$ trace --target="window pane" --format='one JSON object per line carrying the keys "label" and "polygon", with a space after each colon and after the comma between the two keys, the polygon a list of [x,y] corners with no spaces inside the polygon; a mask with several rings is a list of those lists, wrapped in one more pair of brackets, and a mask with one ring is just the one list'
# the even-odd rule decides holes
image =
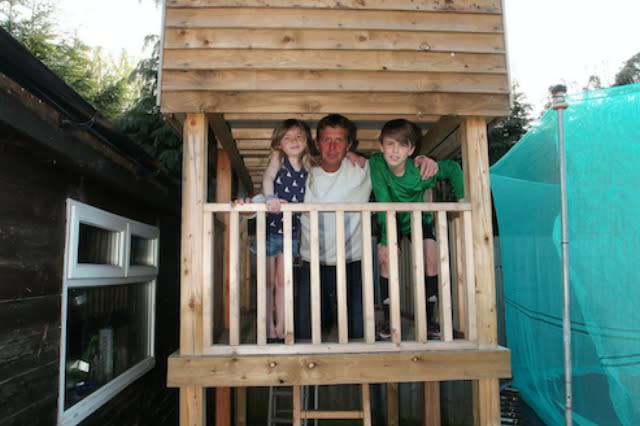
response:
{"label": "window pane", "polygon": [[120,233],[86,224],[80,223],[79,229],[78,250],[77,256],[78,263],[118,265],[118,245]]}
{"label": "window pane", "polygon": [[102,386],[149,356],[149,332],[151,325],[149,321],[150,283],[137,283],[133,284],[76,289],[68,289],[68,315],[66,335],[65,410],[90,394]]}
{"label": "window pane", "polygon": [[154,253],[153,248],[153,240],[141,237],[135,235],[131,235],[130,260],[130,265],[134,265],[155,266],[153,256]]}

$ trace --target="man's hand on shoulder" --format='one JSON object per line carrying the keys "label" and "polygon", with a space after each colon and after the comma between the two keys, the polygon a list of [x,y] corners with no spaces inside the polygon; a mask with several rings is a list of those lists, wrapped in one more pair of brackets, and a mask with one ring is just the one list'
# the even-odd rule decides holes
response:
{"label": "man's hand on shoulder", "polygon": [[367,159],[363,156],[351,151],[346,152],[346,157],[351,161],[353,165],[358,165],[360,168],[364,168],[366,164]]}
{"label": "man's hand on shoulder", "polygon": [[423,180],[426,180],[434,176],[438,173],[438,163],[432,159],[424,155],[420,155],[414,158],[414,165],[420,169],[420,175]]}

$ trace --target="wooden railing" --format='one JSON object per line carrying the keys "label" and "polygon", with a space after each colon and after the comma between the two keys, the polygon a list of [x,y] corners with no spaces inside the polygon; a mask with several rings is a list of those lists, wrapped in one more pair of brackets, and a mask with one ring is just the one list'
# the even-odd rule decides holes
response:
{"label": "wooden railing", "polygon": [[[203,310],[204,317],[203,338],[205,354],[236,354],[281,353],[285,354],[324,353],[348,353],[374,351],[472,349],[476,347],[477,330],[470,203],[447,203],[285,204],[283,208],[284,235],[291,235],[293,213],[308,214],[310,219],[311,321],[311,340],[296,341],[294,315],[294,258],[290,239],[285,241],[284,253],[285,275],[285,345],[267,344],[266,288],[267,283],[265,239],[266,235],[266,207],[259,203],[234,206],[224,203],[209,203],[204,206],[205,216]],[[337,263],[336,268],[337,316],[337,337],[330,341],[323,339],[321,330],[318,228],[319,214],[328,212],[336,214]],[[345,265],[344,220],[346,212],[361,214],[362,230],[362,275],[364,338],[350,339],[348,335],[347,285]],[[374,284],[375,241],[372,232],[373,213],[387,211],[387,232],[389,256],[389,284],[391,341],[376,341],[375,326]],[[437,339],[428,339],[427,327],[421,218],[422,212],[430,212],[434,215],[439,258],[438,302],[441,336]],[[240,309],[242,268],[246,268],[247,262],[241,262],[247,246],[240,241],[240,225],[250,215],[255,215],[257,251],[256,258],[256,316]],[[405,211],[411,215],[411,242],[405,241],[402,256],[411,258],[404,263],[410,266],[402,275],[395,215]],[[413,315],[402,320],[400,275],[411,281],[412,294],[403,297],[413,299]],[[214,324],[225,319],[217,310],[224,306],[223,298],[228,299],[228,316],[223,328]],[[242,339],[242,331],[250,319],[254,327],[251,340]],[[214,337],[214,329],[228,329],[223,337]],[[224,227],[228,227],[228,252],[225,252]],[[227,267],[228,290],[221,281]]]}

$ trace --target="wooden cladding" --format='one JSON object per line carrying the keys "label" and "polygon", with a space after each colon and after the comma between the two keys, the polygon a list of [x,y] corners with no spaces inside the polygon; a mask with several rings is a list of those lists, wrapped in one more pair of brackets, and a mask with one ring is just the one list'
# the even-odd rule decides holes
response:
{"label": "wooden cladding", "polygon": [[[425,131],[442,116],[476,116],[488,119],[509,114],[510,94],[501,0],[345,0],[168,0],[165,4],[160,90],[160,104],[163,114],[181,114],[192,112],[218,113],[232,129],[260,126],[273,128],[279,119],[293,117],[314,121],[330,112],[344,114],[355,122],[357,126],[379,130],[385,121],[401,117],[420,123]],[[264,144],[261,149],[238,149],[241,159],[269,155],[269,144]],[[264,167],[247,168],[255,188]]]}
{"label": "wooden cladding", "polygon": [[[478,107],[458,109],[456,99],[434,114],[494,116],[508,111],[508,85],[502,15],[499,1],[454,1],[441,3],[433,1],[358,2],[312,1],[192,1],[167,1],[165,20],[162,72],[162,111],[167,112],[203,111],[208,112],[287,113],[332,112],[351,113],[353,109],[343,108],[353,92],[380,93],[417,93],[501,95],[496,108],[488,108],[483,97],[469,98]],[[314,92],[330,93],[333,101],[316,103],[314,108],[302,102],[293,106],[282,102],[280,93],[301,97]],[[246,93],[251,96],[262,93],[271,98],[266,109],[248,101],[236,108],[223,101],[229,91],[232,95]],[[395,114],[432,114],[429,107],[399,111],[391,103],[372,113]]]}
{"label": "wooden cladding", "polygon": [[254,29],[249,32],[244,29],[227,28],[222,32],[216,29],[202,28],[169,27],[165,34],[165,48],[178,49],[184,48],[225,49],[243,48],[262,49],[319,49],[352,50],[391,49],[419,51],[452,51],[482,53],[504,52],[504,41],[501,33],[466,33],[411,31],[400,32],[383,30],[372,31],[368,30],[342,30],[338,32],[333,30],[277,29]]}
{"label": "wooden cladding", "polygon": [[280,8],[289,8],[293,6],[303,9],[316,8],[366,9],[387,10],[447,11],[451,10],[469,12],[498,13],[501,11],[501,0],[451,0],[445,1],[423,0],[366,0],[306,0],[302,1],[280,0],[166,0],[167,7],[207,7],[211,6],[226,7],[257,7]]}
{"label": "wooden cladding", "polygon": [[499,14],[480,14],[400,11],[359,10],[355,11],[340,9],[309,9],[302,11],[298,7],[281,9],[259,7],[255,8],[244,7],[234,8],[213,7],[198,9],[181,8],[167,9],[165,23],[167,27],[232,28],[281,28],[326,29],[340,30],[345,29],[387,30],[404,31],[443,31],[476,32],[480,33],[502,31],[502,20]]}

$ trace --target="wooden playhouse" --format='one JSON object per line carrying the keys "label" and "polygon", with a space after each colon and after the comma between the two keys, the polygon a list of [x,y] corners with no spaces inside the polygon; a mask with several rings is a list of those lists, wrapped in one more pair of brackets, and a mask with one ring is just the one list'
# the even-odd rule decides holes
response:
{"label": "wooden playhouse", "polygon": [[[293,424],[304,418],[361,418],[369,425],[368,383],[423,382],[425,424],[439,424],[439,381],[472,380],[474,423],[493,426],[500,423],[499,378],[510,377],[509,351],[497,345],[492,225],[487,153],[487,122],[509,113],[510,99],[502,1],[498,0],[294,0],[166,0],[164,13],[159,102],[163,113],[184,141],[180,350],[169,358],[168,386],[180,388],[181,425],[205,423],[205,388],[215,388],[215,424],[231,423],[231,388],[235,388],[235,422],[242,425],[247,403],[244,388],[258,386],[293,386]],[[365,254],[371,248],[371,215],[376,211],[411,212],[418,220],[422,211],[434,212],[440,251],[439,312],[442,338],[430,339],[426,332],[422,262],[421,244],[390,243],[391,259],[400,259],[391,266],[390,287],[393,336],[391,342],[376,342],[373,255],[363,257],[364,339],[350,339],[346,325],[345,280],[338,267],[338,326],[332,338],[321,334],[319,309],[312,311],[313,333],[308,342],[294,339],[295,260],[289,248],[285,253],[286,344],[266,344],[265,273],[263,248],[265,211],[261,203],[232,208],[230,199],[256,193],[268,158],[271,129],[284,118],[297,117],[314,126],[318,119],[329,113],[342,113],[358,125],[359,152],[376,151],[379,128],[389,119],[403,117],[418,123],[423,130],[422,152],[439,160],[461,153],[467,198],[461,203],[289,205],[284,208],[286,230],[295,211],[310,215],[312,224],[319,212],[334,211],[339,222],[346,212],[362,213]],[[361,383],[363,399],[359,412],[319,412],[301,408],[300,386]],[[256,213],[258,250],[254,280],[250,279],[246,225],[242,213]],[[312,277],[312,294],[318,291],[318,280]],[[395,222],[395,214],[388,214],[389,226]],[[338,246],[345,235],[337,233]],[[317,267],[312,250],[312,270]]]}

